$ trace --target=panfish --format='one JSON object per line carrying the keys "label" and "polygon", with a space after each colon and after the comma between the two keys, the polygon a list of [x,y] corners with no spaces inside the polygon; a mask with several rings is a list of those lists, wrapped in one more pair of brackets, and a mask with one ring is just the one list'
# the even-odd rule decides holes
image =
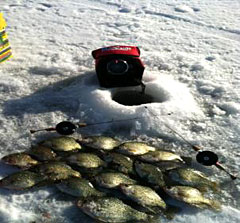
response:
{"label": "panfish", "polygon": [[218,191],[220,190],[219,185],[218,183],[211,180],[203,173],[197,170],[196,170],[189,168],[178,168],[171,170],[168,174],[171,179],[185,186],[190,186],[195,187],[202,191],[206,191],[210,188],[214,191]]}
{"label": "panfish", "polygon": [[2,160],[7,164],[19,167],[20,168],[27,168],[31,167],[40,163],[41,162],[39,162],[31,157],[31,156],[26,153],[14,153],[3,157]]}
{"label": "panfish", "polygon": [[168,194],[175,199],[182,201],[188,204],[202,209],[206,208],[210,208],[216,210],[216,211],[220,211],[221,210],[221,206],[219,202],[214,200],[205,198],[199,190],[195,188],[187,186],[175,186],[171,187],[167,187],[164,189],[167,194]]}
{"label": "panfish", "polygon": [[74,170],[68,165],[63,162],[49,162],[47,163],[46,163],[36,166],[36,168],[34,168],[34,171],[42,175],[42,177],[44,180],[55,181],[62,180],[66,179],[70,177],[81,177],[81,174],[77,171]]}
{"label": "panfish", "polygon": [[166,210],[167,207],[166,204],[162,198],[152,189],[148,187],[139,185],[127,185],[121,184],[120,187],[121,191],[129,198],[134,201],[141,206],[145,208],[153,214],[156,214],[160,212],[158,211],[165,210]]}
{"label": "panfish", "polygon": [[120,144],[120,141],[111,137],[105,136],[87,136],[89,137],[84,137],[78,141],[82,144],[82,145],[88,147],[99,150],[106,150],[108,151],[114,149],[116,147]]}
{"label": "panfish", "polygon": [[42,145],[35,145],[37,146],[33,146],[28,152],[28,154],[29,154],[34,157],[38,160],[43,161],[55,160],[57,158],[57,154],[50,148]]}
{"label": "panfish", "polygon": [[94,169],[106,166],[105,162],[99,157],[95,154],[91,153],[76,153],[67,157],[66,160],[67,161],[71,164],[73,164],[79,167],[87,169]]}
{"label": "panfish", "polygon": [[14,173],[0,180],[0,187],[6,188],[8,189],[19,190],[28,189],[36,185],[43,180],[41,176],[39,174],[25,170],[26,171],[22,171]]}
{"label": "panfish", "polygon": [[92,196],[97,197],[101,196],[105,196],[105,193],[99,191],[95,189],[91,182],[86,179],[80,178],[72,177],[67,179],[66,179],[57,184],[56,185],[56,186],[61,192],[72,195],[73,196],[80,197],[84,197],[84,198]]}
{"label": "panfish", "polygon": [[127,205],[117,198],[113,197],[100,197],[96,198],[91,198],[83,200],[78,200],[77,205],[84,213],[88,215],[94,219],[98,221],[112,223],[129,222],[142,222],[146,221],[150,219],[150,216],[145,213],[138,211]]}
{"label": "panfish", "polygon": [[106,188],[115,188],[119,186],[121,184],[136,184],[136,181],[132,179],[126,175],[122,173],[116,172],[104,172],[99,174],[95,177],[95,179],[96,183],[100,186]]}
{"label": "panfish", "polygon": [[172,152],[161,150],[157,150],[155,151],[151,151],[146,154],[139,156],[138,158],[143,161],[151,163],[155,163],[163,161],[173,161],[184,162],[182,158],[178,155]]}
{"label": "panfish", "polygon": [[108,165],[110,168],[126,174],[130,174],[134,175],[135,173],[133,166],[133,160],[129,157],[119,153],[113,152],[112,152],[104,155],[104,159],[108,164]]}
{"label": "panfish", "polygon": [[165,182],[162,171],[157,167],[151,164],[147,163],[139,162],[140,161],[135,161],[134,166],[135,164],[135,169],[139,177],[151,184],[154,185],[162,187],[165,186]]}
{"label": "panfish", "polygon": [[46,146],[54,150],[55,151],[61,152],[65,151],[72,151],[81,149],[81,145],[72,137],[65,136],[61,136],[59,137],[51,138],[43,141],[39,143],[39,145]]}
{"label": "panfish", "polygon": [[155,151],[156,149],[156,148],[147,144],[143,142],[134,142],[128,141],[130,142],[125,142],[119,145],[116,151],[127,155],[133,155],[133,156],[146,154],[147,153],[151,151]]}

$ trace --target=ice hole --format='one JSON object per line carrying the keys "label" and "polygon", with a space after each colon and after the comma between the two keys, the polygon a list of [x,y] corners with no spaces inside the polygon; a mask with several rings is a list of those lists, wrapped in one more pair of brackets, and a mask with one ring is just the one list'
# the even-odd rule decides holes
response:
{"label": "ice hole", "polygon": [[156,95],[155,96],[153,91],[149,91],[146,89],[145,93],[142,93],[141,90],[134,90],[136,89],[131,90],[127,89],[129,90],[118,90],[113,93],[112,94],[112,100],[113,100],[120,104],[127,106],[135,106],[143,104],[156,103],[162,103],[168,100],[166,95],[165,94],[159,95],[160,94]]}

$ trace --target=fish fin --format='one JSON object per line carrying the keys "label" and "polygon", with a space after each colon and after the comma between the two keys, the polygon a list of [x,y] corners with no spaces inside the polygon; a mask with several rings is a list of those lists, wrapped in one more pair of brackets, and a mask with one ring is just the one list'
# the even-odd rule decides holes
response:
{"label": "fish fin", "polygon": [[169,176],[165,175],[164,174],[164,179],[165,185],[170,186],[175,186],[176,185],[176,181],[172,180]]}
{"label": "fish fin", "polygon": [[189,157],[181,156],[182,160],[184,161],[186,165],[191,165],[192,163],[192,157]]}
{"label": "fish fin", "polygon": [[210,200],[209,203],[210,207],[215,210],[217,211],[221,211],[221,205],[219,201],[214,200]]}
{"label": "fish fin", "polygon": [[158,215],[149,215],[146,221],[144,222],[149,223],[160,223],[160,216]]}
{"label": "fish fin", "polygon": [[205,193],[209,191],[209,186],[207,185],[199,185],[198,184],[197,189],[204,194]]}
{"label": "fish fin", "polygon": [[208,185],[202,184],[201,186],[201,184],[196,187],[203,193],[205,193],[211,189],[212,191],[218,193],[216,192],[220,192],[220,186],[218,182],[210,182],[212,183]]}
{"label": "fish fin", "polygon": [[35,188],[43,187],[48,186],[54,185],[56,183],[54,181],[50,180],[45,180],[41,181],[33,186]]}
{"label": "fish fin", "polygon": [[167,209],[163,211],[164,218],[165,216],[168,220],[172,220],[175,216],[175,215],[181,211],[182,209],[179,207],[171,205],[168,205]]}
{"label": "fish fin", "polygon": [[212,182],[212,186],[211,187],[214,192],[220,192],[221,191],[220,188],[220,184],[217,182]]}

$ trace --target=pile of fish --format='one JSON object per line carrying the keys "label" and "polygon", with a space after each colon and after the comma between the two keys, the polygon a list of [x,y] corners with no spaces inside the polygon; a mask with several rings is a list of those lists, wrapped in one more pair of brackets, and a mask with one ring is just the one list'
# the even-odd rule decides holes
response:
{"label": "pile of fish", "polygon": [[19,167],[20,171],[10,175],[0,180],[0,187],[15,190],[23,190],[45,186],[54,185],[62,192],[71,196],[76,197],[77,202],[75,202],[79,209],[92,218],[101,222],[146,222],[154,219],[160,215],[170,219],[181,209],[171,205],[168,201],[177,200],[197,208],[209,208],[213,210],[220,211],[221,207],[219,202],[208,198],[204,193],[210,191],[219,192],[219,184],[211,180],[203,173],[193,168],[186,162],[184,158],[178,155],[173,152],[160,149],[143,142],[132,141],[122,142],[116,139],[105,136],[91,136],[76,138],[65,136],[61,136],[52,138],[39,142],[27,151],[8,155],[1,159],[7,164]]}

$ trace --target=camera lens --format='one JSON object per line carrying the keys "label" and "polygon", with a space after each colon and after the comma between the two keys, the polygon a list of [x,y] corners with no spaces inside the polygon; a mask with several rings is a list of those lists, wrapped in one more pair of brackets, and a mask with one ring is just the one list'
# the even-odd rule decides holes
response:
{"label": "camera lens", "polygon": [[110,61],[107,65],[107,69],[109,73],[116,75],[121,75],[127,72],[129,68],[128,63],[126,61],[122,60],[114,60]]}

